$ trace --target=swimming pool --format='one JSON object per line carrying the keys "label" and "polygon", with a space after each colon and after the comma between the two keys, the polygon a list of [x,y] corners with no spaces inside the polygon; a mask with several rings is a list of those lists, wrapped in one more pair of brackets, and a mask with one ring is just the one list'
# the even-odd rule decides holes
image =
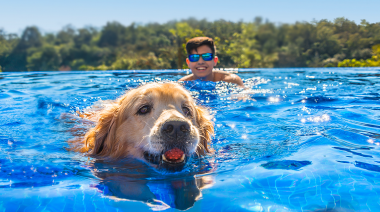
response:
{"label": "swimming pool", "polygon": [[[185,85],[200,104],[209,107],[215,119],[215,135],[212,144],[216,154],[204,158],[191,161],[182,172],[173,174],[156,172],[138,162],[127,159],[116,162],[96,161],[79,153],[67,151],[69,141],[92,125],[75,116],[75,111],[82,111],[102,100],[115,99],[126,90],[146,82],[170,80],[175,81],[185,75],[187,71],[137,71],[73,72],[46,72],[0,73],[0,211],[139,211],[158,210],[175,211],[179,210],[198,211],[316,211],[320,210],[363,211],[380,211],[380,68],[339,69],[335,68],[300,68],[296,69],[242,69],[238,73],[250,89],[245,91],[225,83],[191,82]],[[244,93],[255,100],[237,101],[238,93]]]}

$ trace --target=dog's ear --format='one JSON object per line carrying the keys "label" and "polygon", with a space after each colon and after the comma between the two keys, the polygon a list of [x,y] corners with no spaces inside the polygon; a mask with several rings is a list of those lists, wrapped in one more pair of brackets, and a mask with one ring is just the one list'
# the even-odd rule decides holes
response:
{"label": "dog's ear", "polygon": [[196,112],[196,120],[199,127],[200,135],[201,139],[197,149],[197,153],[201,155],[205,155],[206,153],[210,153],[211,151],[208,146],[214,133],[214,128],[212,120],[211,122],[212,116],[208,113],[207,109],[200,106],[195,106]]}
{"label": "dog's ear", "polygon": [[104,110],[100,114],[99,120],[96,126],[88,132],[85,136],[85,148],[91,150],[90,155],[97,156],[107,156],[111,154],[113,146],[112,143],[116,139],[114,138],[116,129],[116,120],[118,115],[118,111],[120,106],[117,102],[106,106]]}

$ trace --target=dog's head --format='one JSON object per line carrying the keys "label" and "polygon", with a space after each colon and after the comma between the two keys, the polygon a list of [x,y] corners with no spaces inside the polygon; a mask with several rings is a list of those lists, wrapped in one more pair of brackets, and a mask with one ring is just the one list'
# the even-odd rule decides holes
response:
{"label": "dog's head", "polygon": [[213,124],[210,116],[206,109],[196,105],[190,94],[181,85],[174,83],[150,83],[129,91],[113,103],[106,106],[100,114],[97,125],[86,134],[85,139],[86,148],[90,151],[91,155],[111,158],[116,159],[129,156],[143,160],[155,167],[165,167],[171,169],[175,169],[182,168],[188,157],[195,153],[203,155],[209,152],[208,143],[213,133]]}

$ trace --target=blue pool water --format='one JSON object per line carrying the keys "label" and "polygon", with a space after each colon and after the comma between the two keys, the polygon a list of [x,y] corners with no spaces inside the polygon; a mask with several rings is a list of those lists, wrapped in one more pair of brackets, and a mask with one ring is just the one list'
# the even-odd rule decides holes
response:
{"label": "blue pool water", "polygon": [[[212,142],[216,154],[192,160],[182,172],[173,174],[156,172],[138,161],[127,159],[115,162],[95,160],[80,153],[67,151],[67,141],[83,134],[93,124],[76,116],[75,111],[89,110],[101,100],[115,99],[127,90],[146,82],[171,80],[175,81],[182,77],[187,71],[151,71],[53,72],[0,73],[0,211],[143,211],[156,210],[175,211],[179,210],[198,211],[380,211],[380,68],[341,69],[329,68],[302,68],[298,69],[245,69],[238,72],[249,89],[244,91],[226,83],[189,82],[185,85],[200,104],[207,106],[215,117],[215,136]],[[241,96],[247,97],[245,101],[238,101]]]}

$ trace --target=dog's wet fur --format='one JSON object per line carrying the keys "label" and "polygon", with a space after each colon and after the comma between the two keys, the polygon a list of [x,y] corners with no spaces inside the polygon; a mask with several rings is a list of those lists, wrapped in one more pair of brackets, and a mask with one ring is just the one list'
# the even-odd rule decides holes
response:
{"label": "dog's wet fur", "polygon": [[189,92],[180,85],[176,83],[149,83],[131,90],[116,100],[105,104],[103,108],[97,112],[80,115],[95,122],[97,124],[85,134],[84,139],[72,142],[73,146],[73,150],[85,152],[94,157],[115,160],[127,157],[137,158],[158,169],[163,168],[169,170],[176,171],[181,170],[186,163],[189,157],[195,154],[200,155],[204,155],[210,152],[209,143],[214,132],[212,118],[206,108],[197,105]]}

